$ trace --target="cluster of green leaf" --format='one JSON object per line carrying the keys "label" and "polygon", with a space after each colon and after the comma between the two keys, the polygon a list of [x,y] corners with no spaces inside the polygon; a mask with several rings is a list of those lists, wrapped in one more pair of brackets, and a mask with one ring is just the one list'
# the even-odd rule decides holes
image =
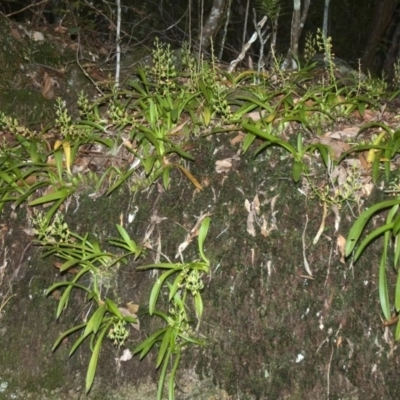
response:
{"label": "cluster of green leaf", "polygon": [[[0,129],[8,134],[0,145],[0,207],[11,201],[14,208],[24,203],[34,208],[33,219],[38,244],[45,248],[45,257],[52,256],[63,262],[58,265],[61,273],[73,273],[73,279],[58,282],[48,289],[48,294],[62,289],[55,317],[59,318],[71,301],[71,294],[74,289],[85,291],[90,306],[86,321],[67,330],[55,342],[53,350],[68,336],[81,332],[71,349],[70,356],[88,339],[92,353],[86,377],[86,390],[89,391],[93,383],[99,355],[105,336],[121,345],[126,340],[130,324],[138,323],[136,315],[126,315],[105,293],[112,285],[112,279],[121,263],[126,263],[128,257],[138,258],[142,250],[128,235],[122,226],[117,226],[119,237],[108,242],[124,251],[122,255],[104,252],[98,242],[91,240],[87,234],[81,235],[71,232],[58,213],[62,204],[77,191],[84,180],[90,175],[99,185],[106,183],[108,195],[123,184],[130,184],[134,189],[138,187],[131,178],[135,173],[141,180],[140,186],[149,185],[161,176],[166,189],[170,184],[170,170],[175,167],[179,168],[197,188],[202,188],[194,176],[180,164],[179,159],[192,159],[191,155],[182,150],[181,143],[188,139],[192,131],[207,125],[221,112],[228,113],[223,86],[214,81],[217,77],[215,66],[208,68],[204,62],[201,69],[191,56],[185,53],[189,83],[186,87],[179,83],[169,47],[156,42],[154,54],[155,65],[149,70],[138,70],[138,79],[130,82],[128,89],[113,91],[92,103],[82,94],[78,101],[80,118],[74,121],[62,100],[56,100],[56,120],[53,127],[38,132],[30,130],[4,114],[0,114]],[[161,398],[169,362],[174,360],[168,386],[170,399],[174,397],[174,381],[183,349],[188,343],[203,344],[196,336],[191,326],[192,321],[187,302],[192,297],[194,301],[194,315],[199,322],[203,312],[201,293],[203,286],[201,277],[209,268],[209,262],[204,253],[203,246],[209,224],[208,218],[203,221],[199,231],[199,249],[201,260],[187,263],[164,263],[142,267],[168,270],[157,281],[151,294],[149,314],[160,318],[166,323],[166,327],[154,333],[133,351],[142,358],[153,348],[160,344],[156,367],[162,366],[158,397]],[[135,157],[134,165],[111,166],[99,176],[74,172],[74,164],[83,145],[99,144],[105,154],[116,155],[121,146]],[[170,291],[167,312],[155,308],[163,286]],[[36,210],[41,206],[51,204],[45,213]],[[203,112],[198,111],[204,105]]]}
{"label": "cluster of green leaf", "polygon": [[[282,73],[278,76],[279,84],[275,81],[270,90],[263,91],[261,95],[256,91],[240,96],[240,100],[245,102],[237,112],[243,116],[242,126],[246,134],[242,148],[246,152],[258,137],[263,142],[255,151],[256,155],[273,146],[277,147],[289,154],[293,161],[292,168],[292,179],[297,183],[303,175],[310,181],[310,160],[320,158],[328,176],[332,166],[337,166],[361,151],[367,153],[367,161],[371,167],[373,183],[381,179],[388,181],[391,176],[393,159],[400,153],[400,129],[393,129],[385,123],[377,122],[365,123],[359,130],[357,137],[367,129],[379,131],[367,142],[352,143],[350,148],[335,159],[330,146],[309,139],[320,135],[323,128],[334,124],[337,119],[350,120],[352,114],[355,110],[362,116],[367,108],[379,110],[377,100],[384,96],[389,99],[398,94],[387,92],[387,86],[383,80],[367,78],[360,75],[350,84],[340,86],[335,75],[335,67],[330,42],[324,42],[319,44],[325,51],[327,75],[315,85],[312,78],[315,65],[311,63],[302,70],[287,77]],[[377,238],[383,236],[382,254],[379,269],[379,297],[385,319],[389,321],[400,313],[400,271],[398,267],[400,251],[399,239],[400,229],[399,198],[376,203],[359,216],[350,231],[346,243],[345,254],[349,259],[353,254],[353,260],[357,261],[371,242]],[[363,231],[372,218],[389,209],[384,225],[374,229],[361,241]],[[296,122],[297,140],[295,145],[280,135],[289,122]],[[388,276],[394,269],[398,274],[394,297],[394,305],[389,301],[390,295]],[[334,200],[347,203],[352,193],[361,183],[354,181],[347,194]],[[259,118],[245,118],[246,114],[255,110],[259,110]],[[396,330],[395,339],[400,340],[400,321]],[[320,196],[322,201],[331,202],[332,196]],[[394,255],[393,264],[389,263],[391,251]],[[311,144],[303,144],[307,138]],[[398,197],[398,190],[393,194]]]}
{"label": "cluster of green leaf", "polygon": [[61,134],[59,139],[55,140],[54,145],[50,145],[45,129],[40,132],[32,131],[25,127],[19,125],[15,119],[0,113],[0,129],[7,134],[0,145],[0,211],[7,202],[12,202],[14,208],[26,202],[32,207],[49,203],[53,203],[45,218],[47,225],[63,202],[76,191],[81,177],[72,175],[71,168],[79,148],[85,144],[98,142],[108,147],[112,144],[111,140],[102,138],[95,134],[94,130],[103,128],[90,121],[81,120],[77,123],[73,123],[67,113],[63,102],[57,101],[57,113],[58,117],[55,128],[59,128]]}
{"label": "cluster of green leaf", "polygon": [[[157,178],[162,177],[166,189],[170,184],[170,173],[173,168],[179,168],[197,188],[202,188],[195,177],[180,163],[179,159],[192,160],[192,156],[181,148],[184,143],[203,126],[208,126],[212,118],[221,115],[226,118],[230,112],[226,100],[227,90],[219,83],[215,65],[209,66],[203,61],[200,66],[186,50],[181,58],[185,60],[182,76],[178,76],[174,63],[174,55],[170,48],[156,41],[153,56],[154,66],[149,69],[139,69],[136,80],[130,82],[127,89],[114,90],[92,103],[82,94],[78,101],[80,118],[73,120],[64,102],[58,99],[56,103],[56,119],[54,126],[43,129],[39,132],[31,131],[6,115],[0,113],[0,129],[9,134],[11,139],[0,142],[0,208],[8,201],[13,201],[15,207],[27,201],[30,206],[54,203],[46,217],[48,223],[61,204],[76,191],[83,177],[72,171],[76,159],[82,146],[98,143],[111,159],[122,147],[136,159],[132,164],[123,166],[111,165],[103,172],[99,182],[108,182],[107,194],[111,193],[126,182],[134,189],[152,184]],[[188,85],[182,85],[179,79],[185,79]]]}
{"label": "cluster of green leaf", "polygon": [[[366,210],[359,216],[348,234],[345,251],[346,258],[352,255],[354,262],[358,260],[369,244],[379,237],[383,237],[382,253],[379,268],[378,283],[380,303],[386,321],[390,321],[400,313],[400,276],[399,263],[400,247],[399,243],[400,225],[400,217],[399,208],[400,200],[399,191],[395,189],[390,195],[394,195],[395,199],[384,200],[373,205]],[[360,145],[356,150],[364,149],[369,151],[369,159],[372,163],[372,171],[374,182],[382,175],[387,182],[391,177],[391,167],[392,161],[400,152],[400,130],[393,131],[390,127],[382,123],[371,123],[365,127],[378,127],[383,130],[370,145]],[[383,212],[387,212],[385,223],[369,232],[364,239],[360,242],[363,233],[368,223],[375,217],[383,214]],[[393,272],[397,274],[394,297],[394,302],[390,302],[390,286],[388,278]],[[400,340],[400,320],[395,331],[395,340]]]}
{"label": "cluster of green leaf", "polygon": [[[332,126],[337,119],[348,120],[355,110],[362,115],[368,107],[375,107],[381,93],[374,90],[370,80],[358,77],[353,84],[341,85],[337,81],[329,42],[323,42],[328,63],[326,72],[319,81],[315,79],[315,62],[294,73],[285,73],[276,65],[272,72],[260,75],[252,70],[235,75],[219,71],[214,60],[210,63],[195,60],[187,49],[183,51],[180,72],[175,65],[172,50],[156,41],[153,56],[153,67],[138,69],[136,80],[132,79],[124,89],[112,90],[92,103],[83,95],[79,99],[80,119],[73,120],[62,101],[57,102],[57,119],[52,130],[57,132],[53,139],[48,129],[33,133],[13,119],[0,113],[0,128],[10,134],[11,139],[0,143],[0,209],[9,201],[16,207],[23,203],[35,208],[49,202],[51,206],[45,214],[35,214],[36,232],[39,243],[46,248],[46,256],[52,255],[62,260],[60,272],[75,271],[73,279],[56,283],[49,290],[63,289],[57,310],[57,319],[67,306],[73,289],[83,290],[94,310],[87,321],[71,328],[58,338],[55,347],[66,337],[78,331],[82,333],[71,348],[71,355],[86,339],[90,339],[92,355],[86,380],[87,392],[92,385],[103,340],[107,335],[118,343],[125,341],[129,325],[138,321],[136,316],[123,314],[116,304],[102,293],[120,263],[125,263],[128,257],[138,258],[142,250],[129,236],[122,226],[116,226],[120,237],[110,240],[110,244],[124,251],[122,255],[102,251],[98,243],[71,232],[59,218],[57,212],[64,201],[77,191],[84,177],[74,172],[74,164],[82,146],[97,143],[106,155],[115,156],[122,147],[135,160],[127,165],[111,165],[97,177],[98,186],[105,183],[107,195],[127,184],[134,190],[162,179],[165,189],[170,186],[172,168],[178,168],[200,190],[201,185],[186,167],[181,164],[181,160],[192,160],[192,156],[184,150],[184,143],[201,134],[217,134],[223,132],[244,131],[243,153],[247,152],[258,138],[262,143],[255,151],[256,155],[272,147],[279,147],[293,160],[292,177],[296,183],[304,176],[312,180],[310,159],[320,159],[327,171],[356,152],[368,151],[375,183],[382,174],[390,176],[391,161],[400,150],[400,133],[381,123],[366,124],[360,131],[369,128],[380,128],[384,131],[370,142],[354,145],[337,160],[329,146],[309,139],[319,136],[327,126]],[[202,274],[209,271],[209,262],[202,247],[210,225],[207,217],[200,227],[198,239],[200,260],[186,263],[162,263],[147,265],[140,269],[159,269],[164,271],[154,285],[150,295],[149,314],[159,318],[166,324],[133,350],[142,358],[154,347],[158,350],[156,367],[161,369],[158,396],[161,400],[167,376],[168,365],[172,365],[168,382],[169,399],[174,399],[175,378],[183,349],[187,343],[202,344],[192,328],[192,310],[198,322],[203,314],[202,289]],[[383,210],[390,209],[386,224],[366,237],[356,251],[355,259],[359,258],[369,242],[379,235],[385,236],[380,271],[380,298],[385,317],[391,316],[386,271],[390,236],[399,236],[398,200],[391,200],[374,206],[360,216],[349,235],[346,250],[347,257],[352,254],[368,221]],[[290,125],[296,125],[297,134],[293,142],[279,135]],[[162,288],[168,291],[168,311],[160,311],[156,306],[161,300]],[[396,287],[395,310],[400,311],[400,282]],[[84,276],[91,276],[89,286],[81,283]],[[400,252],[395,246],[395,267]]]}
{"label": "cluster of green leaf", "polygon": [[[54,256],[64,262],[57,264],[61,273],[69,272],[73,274],[73,279],[60,281],[54,284],[47,290],[48,294],[64,289],[59,299],[56,316],[58,319],[70,303],[72,290],[76,289],[84,291],[89,304],[86,321],[72,327],[60,335],[53,345],[53,351],[68,337],[80,331],[80,335],[75,341],[70,350],[70,357],[88,338],[92,354],[87,371],[85,391],[89,392],[94,380],[100,352],[105,337],[109,337],[119,346],[123,346],[129,335],[129,324],[139,325],[137,316],[120,307],[105,294],[112,286],[112,279],[118,272],[120,263],[127,264],[128,258],[133,257],[136,261],[142,253],[142,248],[135,243],[122,226],[117,225],[119,237],[108,240],[110,244],[124,251],[121,255],[102,251],[98,242],[89,239],[87,234],[83,237],[71,232],[60,214],[56,214],[49,226],[42,214],[38,213],[32,218],[38,243],[45,249],[44,257]],[[203,312],[203,305],[201,294],[203,288],[202,275],[209,271],[209,261],[204,252],[204,243],[211,220],[207,217],[203,220],[198,233],[198,246],[201,260],[185,263],[161,263],[142,266],[138,270],[156,269],[167,270],[156,281],[151,292],[148,315],[160,317],[166,326],[153,333],[133,350],[133,354],[139,354],[141,360],[151,349],[159,344],[156,369],[162,365],[157,398],[161,400],[168,366],[173,361],[168,386],[169,399],[174,399],[175,379],[183,349],[188,344],[205,345],[202,340],[197,339],[192,327],[191,309],[188,300],[192,296],[194,313],[199,325]],[[168,308],[166,312],[155,309],[163,288],[168,290]],[[83,279],[84,275],[89,275],[90,279]]]}
{"label": "cluster of green leaf", "polygon": [[[166,270],[158,279],[151,292],[149,304],[149,314],[159,316],[167,325],[151,335],[134,350],[134,354],[139,354],[141,359],[160,341],[156,363],[156,368],[162,366],[157,395],[157,400],[161,400],[164,388],[168,365],[172,364],[168,385],[169,400],[174,400],[175,380],[176,374],[184,347],[188,344],[204,345],[203,341],[195,337],[191,324],[192,317],[188,312],[188,296],[193,298],[195,316],[198,321],[197,329],[203,313],[203,304],[201,293],[203,288],[202,275],[209,272],[210,262],[204,252],[204,243],[210,223],[209,216],[202,221],[198,234],[198,246],[201,260],[185,263],[160,263],[143,266],[138,268],[143,270],[152,269]],[[167,287],[169,308],[167,313],[155,309],[162,287]],[[171,284],[167,280],[173,276],[175,277]]]}
{"label": "cluster of green leaf", "polygon": [[[112,330],[118,329],[119,337],[113,336],[121,346],[128,333],[125,325],[129,323],[134,324],[138,322],[136,316],[124,314],[113,301],[102,294],[102,290],[112,285],[112,278],[118,271],[118,266],[121,262],[126,263],[128,257],[133,256],[136,260],[140,255],[142,250],[128,235],[122,226],[116,225],[121,238],[110,240],[111,244],[125,250],[124,255],[118,255],[102,251],[98,242],[89,240],[87,233],[84,237],[70,231],[60,214],[56,214],[50,225],[46,220],[40,213],[33,217],[33,221],[38,244],[44,247],[44,257],[53,256],[63,261],[59,266],[60,273],[71,272],[74,276],[72,280],[65,280],[55,283],[47,290],[48,294],[60,289],[64,289],[58,303],[56,317],[59,318],[69,303],[73,289],[78,289],[84,291],[90,304],[89,309],[96,308],[88,320],[73,327],[60,335],[52,347],[54,351],[65,338],[79,331],[83,331],[72,347],[69,354],[72,355],[81,345],[85,340],[90,338],[90,347],[92,354],[89,364],[86,379],[86,391],[90,390],[94,379],[99,355],[104,338]],[[84,275],[90,275],[89,283],[85,284],[82,283]]]}

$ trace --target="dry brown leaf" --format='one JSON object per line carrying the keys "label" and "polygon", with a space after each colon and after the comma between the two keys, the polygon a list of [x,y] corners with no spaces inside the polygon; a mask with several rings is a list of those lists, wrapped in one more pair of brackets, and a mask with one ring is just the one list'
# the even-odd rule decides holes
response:
{"label": "dry brown leaf", "polygon": [[244,117],[248,118],[254,121],[254,122],[258,121],[266,116],[266,110],[260,110],[262,111],[257,110],[245,114]]}
{"label": "dry brown leaf", "polygon": [[177,135],[175,134],[180,133],[184,134],[185,133],[180,131],[184,128],[184,127],[189,121],[189,119],[185,120],[184,122],[177,126],[173,129],[171,131],[169,134],[172,135]]}
{"label": "dry brown leaf", "polygon": [[253,200],[252,205],[252,209],[256,212],[254,213],[259,214],[260,208],[260,203],[259,199],[258,194],[256,194]]}
{"label": "dry brown leaf", "polygon": [[342,163],[333,168],[331,175],[331,180],[338,183],[336,184],[340,187],[347,182],[348,175],[348,171],[346,167],[344,167]]}
{"label": "dry brown leaf", "polygon": [[33,185],[36,181],[36,177],[37,176],[31,175],[26,178],[22,180],[20,179],[16,182],[19,187],[21,187],[27,185]]}
{"label": "dry brown leaf", "polygon": [[251,236],[255,237],[256,235],[255,225],[256,217],[260,210],[260,202],[258,196],[259,195],[256,195],[251,203],[246,199],[245,202],[245,207],[248,213],[247,222],[247,231]]}
{"label": "dry brown leaf", "polygon": [[45,72],[44,75],[44,83],[43,83],[41,92],[44,98],[50,100],[54,98],[54,82],[47,72]]}
{"label": "dry brown leaf", "polygon": [[331,150],[331,156],[332,156],[334,160],[336,160],[340,158],[342,154],[349,150],[351,146],[347,143],[340,141],[341,140],[332,139],[328,137],[319,137],[315,139],[314,138],[313,143],[318,142],[325,145],[329,146]]}
{"label": "dry brown leaf", "polygon": [[203,188],[202,186],[198,181],[191,173],[191,172],[182,166],[178,164],[171,164],[179,168],[193,184],[198,190],[202,190]]}
{"label": "dry brown leaf", "polygon": [[131,302],[127,303],[126,302],[126,306],[131,313],[133,314],[137,314],[137,313],[139,309],[139,305],[135,304],[134,304]]}
{"label": "dry brown leaf", "polygon": [[31,39],[38,42],[42,42],[46,39],[45,38],[42,32],[36,31],[31,34]]}
{"label": "dry brown leaf", "polygon": [[338,131],[332,132],[327,132],[321,136],[325,138],[336,139],[341,140],[352,139],[356,137],[358,133],[360,128],[357,126],[351,126],[353,127],[348,127]]}
{"label": "dry brown leaf", "polygon": [[140,323],[138,318],[137,317],[136,313],[132,312],[129,308],[134,309],[137,307],[136,311],[137,310],[139,309],[139,306],[131,303],[127,303],[126,305],[130,308],[120,307],[118,307],[118,309],[121,313],[122,315],[135,318],[138,321],[135,323],[131,323],[131,326],[137,330],[139,331],[140,329]]}
{"label": "dry brown leaf", "polygon": [[62,292],[59,290],[55,290],[51,292],[51,296],[56,300],[57,300],[57,301],[61,299]]}
{"label": "dry brown leaf", "polygon": [[22,37],[19,31],[17,30],[19,29],[11,28],[11,34],[15,39],[20,40]]}
{"label": "dry brown leaf", "polygon": [[[72,274],[77,274],[79,271],[79,269],[75,268],[71,268],[65,271],[62,272],[66,272]],[[53,265],[56,268],[60,270],[63,264],[58,262],[54,262]]]}
{"label": "dry brown leaf", "polygon": [[221,160],[217,160],[215,164],[215,171],[218,173],[228,173],[232,166],[232,158],[226,158],[228,159]]}
{"label": "dry brown leaf", "polygon": [[368,154],[368,153],[366,150],[365,152],[361,152],[358,154],[358,158],[360,162],[362,168],[367,171],[368,170],[370,169],[371,165],[367,160]]}
{"label": "dry brown leaf", "polygon": [[98,49],[98,53],[102,55],[107,56],[109,54],[109,50],[106,49],[106,48],[102,46]]}
{"label": "dry brown leaf", "polygon": [[251,236],[255,237],[256,235],[256,233],[254,225],[254,212],[252,211],[251,210],[248,214],[247,223],[247,231]]}
{"label": "dry brown leaf", "polygon": [[340,258],[340,262],[344,264],[345,264],[345,252],[346,240],[343,236],[339,234],[337,238],[337,248],[341,256]]}
{"label": "dry brown leaf", "polygon": [[64,33],[68,32],[68,28],[63,26],[60,24],[54,29],[55,31],[56,32],[62,34],[66,34]]}
{"label": "dry brown leaf", "polygon": [[357,118],[361,119],[366,122],[369,122],[373,120],[376,120],[378,113],[377,111],[366,109],[363,114],[362,116],[358,110],[357,110],[352,113],[353,116]]}
{"label": "dry brown leaf", "polygon": [[239,143],[242,143],[244,141],[245,135],[243,132],[241,132],[237,134],[234,138],[230,140],[231,145],[235,145]]}
{"label": "dry brown leaf", "polygon": [[260,219],[261,223],[260,222],[261,227],[261,231],[260,231],[262,236],[267,237],[269,236],[269,231],[270,233],[271,229],[268,229],[266,216],[264,215],[262,215]]}

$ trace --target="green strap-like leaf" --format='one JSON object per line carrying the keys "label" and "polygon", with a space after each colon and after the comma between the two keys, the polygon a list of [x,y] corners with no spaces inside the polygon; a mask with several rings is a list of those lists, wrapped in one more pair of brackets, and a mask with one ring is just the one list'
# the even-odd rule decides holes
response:
{"label": "green strap-like leaf", "polygon": [[84,328],[86,326],[86,322],[82,324],[78,325],[62,333],[57,339],[53,345],[52,350],[53,351],[57,348],[64,339],[73,333],[79,330]]}
{"label": "green strap-like leaf", "polygon": [[86,393],[88,393],[93,383],[97,366],[99,355],[104,337],[111,325],[111,321],[107,326],[105,326],[98,337],[98,338],[94,347],[93,351],[89,364],[86,379]]}
{"label": "green strap-like leaf", "polygon": [[257,136],[251,133],[247,133],[244,139],[242,147],[243,151],[243,153],[245,153],[254,141],[256,137]]}
{"label": "green strap-like leaf", "polygon": [[397,279],[395,293],[395,306],[396,312],[399,312],[400,310],[400,269],[398,269],[397,274]]}
{"label": "green strap-like leaf", "polygon": [[354,260],[356,261],[361,255],[365,249],[369,244],[371,242],[375,239],[388,231],[392,230],[394,224],[393,222],[384,225],[376,229],[368,235],[367,236],[361,243],[357,249],[354,256]]}
{"label": "green strap-like leaf", "polygon": [[390,312],[390,306],[388,290],[386,271],[386,254],[385,251],[382,255],[379,270],[379,295],[381,307],[386,320],[390,320],[391,317]]}
{"label": "green strap-like leaf", "polygon": [[303,171],[304,163],[300,161],[296,160],[293,161],[292,173],[292,177],[295,183],[297,183],[300,179]]}
{"label": "green strap-like leaf", "polygon": [[211,218],[207,217],[202,221],[199,231],[198,236],[198,241],[199,251],[202,258],[209,266],[209,260],[206,256],[204,252],[204,242],[207,235],[210,223],[210,219]]}
{"label": "green strap-like leaf", "polygon": [[126,231],[122,226],[117,224],[116,226],[119,233],[122,238],[127,246],[127,249],[136,255],[140,254],[141,250],[137,245],[134,240],[131,239],[129,235]]}
{"label": "green strap-like leaf", "polygon": [[386,201],[376,204],[367,210],[362,213],[355,222],[349,232],[346,242],[345,253],[346,258],[351,254],[359,239],[366,225],[372,216],[381,211],[387,208],[400,204],[400,199],[392,200]]}
{"label": "green strap-like leaf", "polygon": [[168,327],[167,327],[157,331],[150,336],[137,346],[133,351],[133,355],[140,353],[140,354],[139,358],[142,359],[160,339],[158,338],[161,336],[167,331]]}
{"label": "green strap-like leaf", "polygon": [[106,298],[105,301],[108,311],[115,315],[118,318],[122,320],[124,317],[120,310],[119,310],[117,306],[113,301],[108,298]]}
{"label": "green strap-like leaf", "polygon": [[[384,233],[384,242],[382,255],[380,263],[379,274],[379,294],[381,306],[386,320],[390,320],[391,317],[390,306],[386,270],[387,256],[391,234],[389,230]],[[388,214],[386,222],[387,222],[387,225],[394,224],[392,221],[396,213],[397,213],[398,205],[393,207]]]}
{"label": "green strap-like leaf", "polygon": [[203,312],[203,303],[202,298],[200,292],[197,291],[194,297],[195,305],[195,310],[197,318],[200,320],[202,316]]}
{"label": "green strap-like leaf", "polygon": [[173,269],[162,274],[157,280],[152,289],[149,302],[149,312],[151,316],[154,312],[156,303],[162,286],[167,278],[177,271]]}
{"label": "green strap-like leaf", "polygon": [[162,400],[162,398],[167,369],[171,355],[171,351],[169,348],[165,357],[164,361],[160,374],[159,382],[158,387],[157,396],[157,400]]}
{"label": "green strap-like leaf", "polygon": [[99,328],[103,321],[105,312],[107,311],[107,308],[105,304],[104,304],[98,308],[93,314],[87,323],[83,336],[86,336],[92,332],[96,334]]}
{"label": "green strap-like leaf", "polygon": [[169,269],[180,270],[183,268],[181,263],[156,263],[154,264],[149,264],[142,266],[138,267],[137,270],[156,269]]}
{"label": "green strap-like leaf", "polygon": [[34,206],[46,203],[56,201],[54,200],[65,199],[71,192],[71,190],[64,187],[55,192],[48,194],[37,199],[29,203],[29,206]]}
{"label": "green strap-like leaf", "polygon": [[160,366],[163,361],[168,349],[170,344],[171,335],[173,334],[173,327],[169,326],[164,334],[161,344],[158,354],[156,362],[156,369]]}
{"label": "green strap-like leaf", "polygon": [[178,290],[180,287],[182,282],[185,277],[185,273],[183,271],[178,274],[173,283],[170,287],[169,290],[169,294],[168,301],[171,301],[175,294]]}
{"label": "green strap-like leaf", "polygon": [[180,348],[179,348],[176,355],[172,369],[170,374],[168,386],[168,390],[169,400],[174,400],[175,398],[175,379],[178,367],[180,362],[181,356],[181,352]]}

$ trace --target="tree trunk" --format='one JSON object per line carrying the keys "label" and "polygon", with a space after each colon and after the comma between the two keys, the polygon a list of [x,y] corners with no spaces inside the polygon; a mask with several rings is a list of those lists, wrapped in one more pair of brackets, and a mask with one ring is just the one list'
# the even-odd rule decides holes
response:
{"label": "tree trunk", "polygon": [[[375,9],[374,25],[371,32],[368,42],[366,53],[362,59],[362,64],[364,69],[368,70],[373,74],[377,74],[383,70],[390,76],[393,74],[393,63],[398,56],[399,38],[397,26],[399,17],[397,16],[395,10],[399,8],[400,2],[399,0],[383,0],[378,3]],[[396,42],[392,42],[394,38]]]}
{"label": "tree trunk", "polygon": [[207,50],[210,45],[212,39],[217,33],[221,25],[222,18],[223,18],[226,0],[214,0],[213,5],[208,18],[204,25],[199,38],[200,48],[203,52]]}
{"label": "tree trunk", "polygon": [[294,0],[293,3],[294,4],[292,21],[291,32],[291,38],[290,49],[285,60],[284,67],[289,67],[295,69],[297,68],[298,50],[298,46],[300,37],[308,14],[308,10],[310,5],[310,0],[305,0],[302,11],[301,8],[301,0]]}

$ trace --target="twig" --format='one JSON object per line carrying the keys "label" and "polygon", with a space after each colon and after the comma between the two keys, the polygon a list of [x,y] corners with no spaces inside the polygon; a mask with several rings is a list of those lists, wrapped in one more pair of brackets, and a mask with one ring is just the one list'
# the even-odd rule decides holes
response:
{"label": "twig", "polygon": [[309,264],[306,257],[306,250],[305,239],[305,235],[308,223],[308,217],[306,214],[306,223],[303,232],[302,236],[303,254],[303,258],[305,270],[306,270],[310,277],[314,276],[313,275],[310,268]]}
{"label": "twig", "polygon": [[115,82],[115,87],[118,88],[120,83],[120,71],[121,49],[120,39],[121,27],[121,4],[120,0],[117,0],[117,17],[116,38],[116,61]]}
{"label": "twig", "polygon": [[319,229],[313,241],[314,246],[317,242],[318,242],[320,237],[324,230],[325,226],[325,222],[327,214],[327,206],[326,202],[323,202],[323,214],[321,224]]}
{"label": "twig", "polygon": [[[254,43],[257,39],[258,35],[257,31],[253,33],[253,34],[249,41],[244,45],[241,52],[237,58],[231,62],[229,67],[228,70],[229,73],[233,72],[239,62],[244,59],[245,55],[247,51],[250,47],[252,43]],[[264,26],[267,20],[267,16],[264,16],[262,20],[256,25],[260,29]]]}
{"label": "twig", "polygon": [[17,266],[14,271],[11,279],[14,280],[17,276],[24,259],[26,251],[27,251],[32,244],[32,241],[28,243],[23,250],[19,259]]}
{"label": "twig", "polygon": [[26,10],[27,9],[32,8],[37,6],[48,2],[48,0],[42,0],[41,2],[37,3],[31,4],[19,10],[6,15],[4,16],[9,17],[18,14]]}
{"label": "twig", "polygon": [[329,399],[330,391],[330,374],[332,358],[333,358],[334,348],[332,347],[331,355],[330,358],[328,367],[327,376],[327,399]]}

